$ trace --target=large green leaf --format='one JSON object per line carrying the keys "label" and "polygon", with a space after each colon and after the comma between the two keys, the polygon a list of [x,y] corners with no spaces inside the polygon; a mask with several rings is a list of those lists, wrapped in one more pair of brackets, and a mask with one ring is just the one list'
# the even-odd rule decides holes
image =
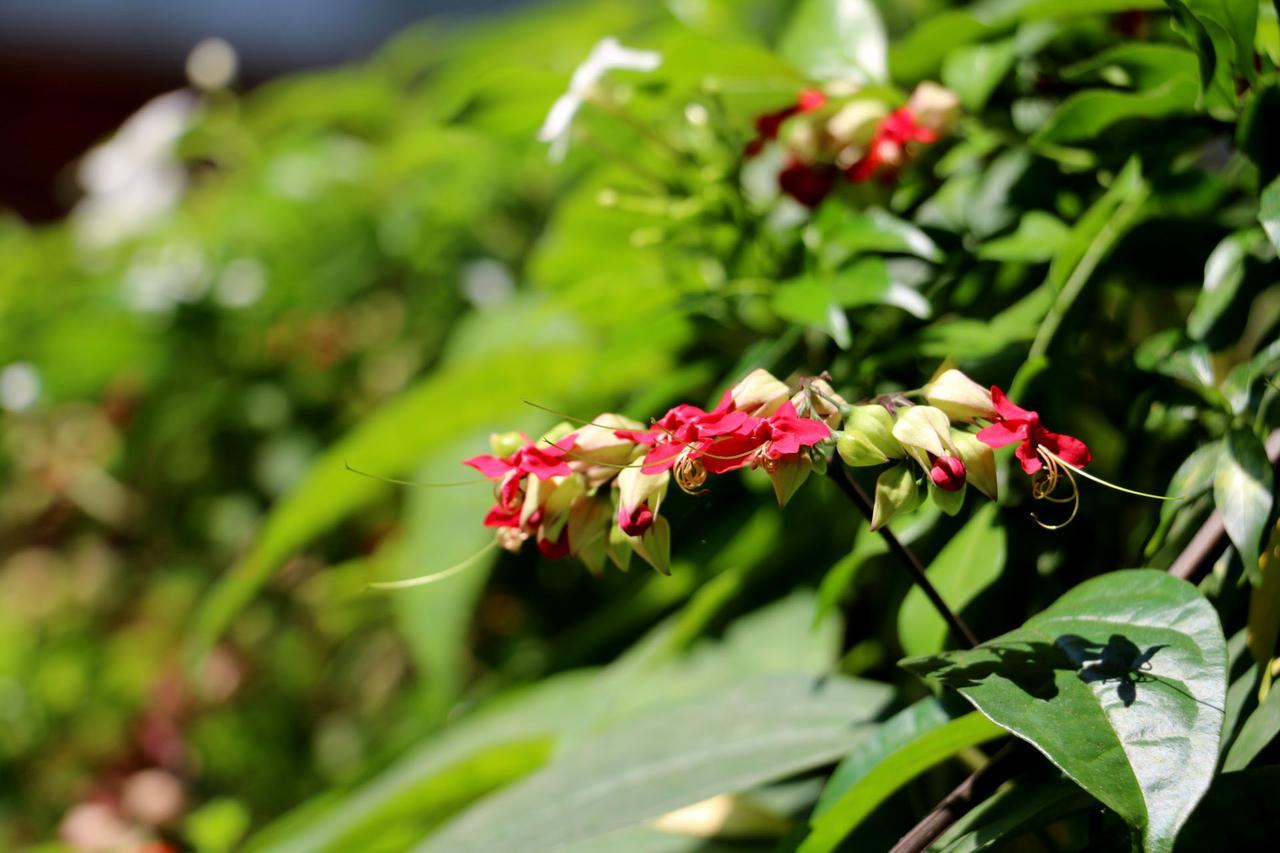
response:
{"label": "large green leaf", "polygon": [[1167,4],[1178,14],[1184,33],[1200,57],[1201,83],[1206,96],[1206,103],[1211,111],[1235,108],[1235,79],[1253,80],[1257,74],[1254,65],[1254,46],[1259,4],[1256,0],[1166,0]]}
{"label": "large green leaf", "polygon": [[890,752],[853,783],[821,813],[816,813],[809,834],[799,848],[799,853],[830,853],[883,802],[905,784],[923,772],[962,750],[1005,735],[1005,731],[979,712],[972,712],[934,727],[928,728],[897,749]]}
{"label": "large green leaf", "polygon": [[643,822],[721,793],[740,791],[826,763],[847,752],[873,729],[867,724],[885,708],[893,692],[886,686],[834,676],[824,678],[797,675],[756,678],[721,689],[712,696],[684,705],[660,709],[644,719],[619,725],[581,743],[540,772],[473,807],[418,848],[424,851],[439,851],[548,850]]}
{"label": "large green leaf", "polygon": [[972,649],[904,661],[902,665],[937,685],[955,688],[988,717],[1037,748],[1080,785],[1126,820],[1139,834],[1147,851],[1169,851],[1179,830],[1213,779],[1223,721],[1226,686],[1226,646],[1216,612],[1191,584],[1155,570],[1128,570],[1109,573],[1081,584],[1018,629]]}
{"label": "large green leaf", "polygon": [[1250,577],[1256,581],[1260,580],[1258,562],[1262,538],[1267,526],[1273,503],[1272,490],[1273,472],[1263,444],[1254,433],[1244,428],[1235,428],[1228,433],[1214,478],[1214,502],[1223,519],[1224,526]]}
{"label": "large green leaf", "polygon": [[[965,606],[998,579],[1004,567],[1006,552],[1006,537],[995,503],[986,502],[949,542],[928,566],[927,575],[943,598],[954,611],[962,611]],[[899,640],[904,652],[913,656],[930,654],[944,649],[948,629],[947,624],[919,588],[913,585],[899,610],[898,624]]]}
{"label": "large green leaf", "polygon": [[878,12],[872,0],[802,0],[794,12],[779,44],[780,53],[808,75],[817,80],[837,80],[862,83],[884,81],[887,76],[886,34]]}
{"label": "large green leaf", "polygon": [[1187,320],[1187,331],[1194,339],[1203,340],[1221,315],[1229,308],[1244,278],[1246,260],[1261,237],[1255,228],[1234,233],[1222,240],[1206,260],[1203,287]]}

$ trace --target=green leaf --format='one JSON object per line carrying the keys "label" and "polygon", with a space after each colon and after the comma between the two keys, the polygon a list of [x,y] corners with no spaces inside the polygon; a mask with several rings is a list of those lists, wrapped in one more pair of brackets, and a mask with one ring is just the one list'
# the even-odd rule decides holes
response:
{"label": "green leaf", "polygon": [[931,682],[956,689],[986,715],[1038,749],[1082,787],[1126,820],[1141,836],[1147,851],[1166,851],[1213,778],[1221,734],[1226,688],[1226,646],[1215,610],[1189,583],[1151,569],[1110,572],[1081,584],[1015,630],[972,649],[904,661],[903,666]]}
{"label": "green leaf", "polygon": [[1280,734],[1280,690],[1274,684],[1266,697],[1246,719],[1224,760],[1223,773],[1244,769]]}
{"label": "green leaf", "polygon": [[1253,385],[1268,374],[1274,372],[1280,364],[1280,339],[1273,341],[1248,360],[1234,366],[1220,386],[1221,391],[1232,411],[1237,414],[1243,414],[1248,408]]}
{"label": "green leaf", "polygon": [[806,239],[807,243],[815,239],[820,245],[819,251],[824,265],[833,268],[839,267],[854,256],[868,252],[897,253],[909,254],[934,262],[940,262],[943,257],[942,252],[930,237],[915,225],[899,218],[880,208],[862,210],[845,205],[832,204],[821,207]]}
{"label": "green leaf", "polygon": [[1188,456],[1174,473],[1165,494],[1169,497],[1180,497],[1184,499],[1161,502],[1159,524],[1144,552],[1148,559],[1162,546],[1177,513],[1185,507],[1190,500],[1208,491],[1212,486],[1223,445],[1222,441],[1213,441],[1199,447]]}
{"label": "green leaf", "polygon": [[1071,231],[1060,219],[1046,212],[1033,210],[1023,214],[1016,231],[1012,234],[986,242],[979,248],[978,257],[984,260],[1019,263],[1042,263],[1051,260],[1068,238]]}
{"label": "green leaf", "polygon": [[1280,178],[1276,178],[1261,192],[1259,207],[1258,219],[1276,251],[1280,253]]}
{"label": "green leaf", "polygon": [[1220,775],[1191,817],[1178,841],[1177,853],[1200,853],[1204,851],[1260,851],[1272,848],[1280,831],[1280,812],[1275,807],[1275,793],[1280,783],[1280,766],[1269,765]]}
{"label": "green leaf", "polygon": [[428,851],[503,850],[539,851],[586,840],[624,827],[633,826],[718,794],[741,791],[826,763],[847,752],[873,730],[867,723],[882,711],[893,695],[889,687],[835,676],[816,681],[811,675],[758,677],[718,691],[712,696],[683,706],[667,707],[644,719],[616,726],[580,743],[543,770],[473,807],[417,849]]}
{"label": "green leaf", "polygon": [[1223,239],[1206,260],[1203,287],[1187,320],[1187,329],[1192,338],[1203,341],[1219,317],[1230,307],[1244,278],[1246,261],[1261,235],[1254,229],[1234,233]]}
{"label": "green leaf", "polygon": [[1228,433],[1214,479],[1214,502],[1223,519],[1225,529],[1240,556],[1248,575],[1255,583],[1261,580],[1258,565],[1261,541],[1268,524],[1273,502],[1272,491],[1273,471],[1264,446],[1254,433],[1244,428],[1235,428]]}
{"label": "green leaf", "polygon": [[1257,75],[1254,66],[1254,46],[1259,4],[1256,0],[1166,0],[1169,7],[1177,13],[1190,43],[1200,56],[1201,83],[1211,109],[1217,106],[1235,106],[1235,77],[1253,81]]}
{"label": "green leaf", "polygon": [[1011,841],[1073,813],[1093,807],[1093,800],[1075,785],[1065,779],[1037,783],[1015,784],[997,792],[954,824],[928,849],[942,853],[971,853],[991,849],[1004,849]]}
{"label": "green leaf", "polygon": [[[969,520],[933,560],[927,570],[927,575],[949,606],[958,612],[998,579],[1003,570],[1006,556],[1006,537],[995,503],[986,502]],[[930,654],[944,649],[948,629],[946,623],[918,587],[912,586],[899,610],[898,621],[899,640],[904,651],[911,656]]]}
{"label": "green leaf", "polygon": [[1005,731],[979,712],[972,712],[923,733],[888,755],[848,789],[842,796],[811,823],[811,831],[799,848],[799,853],[829,853],[883,802],[904,785],[926,770],[953,756],[960,751],[1005,735]]}
{"label": "green leaf", "polygon": [[814,80],[835,80],[864,84],[885,81],[887,77],[886,35],[878,12],[872,0],[801,0],[779,42],[779,53]]}
{"label": "green leaf", "polygon": [[1016,57],[1016,44],[1013,38],[998,41],[961,47],[948,55],[942,67],[942,83],[956,93],[967,110],[975,113],[981,111],[991,94],[1012,68]]}
{"label": "green leaf", "polygon": [[1124,44],[1109,50],[1074,70],[1073,76],[1082,76],[1101,68],[1116,69],[1134,85],[1134,91],[1120,91],[1112,89],[1087,89],[1071,95],[1058,106],[1047,122],[1033,137],[1033,143],[1059,144],[1092,139],[1117,122],[1132,119],[1149,119],[1195,112],[1198,91],[1195,54],[1184,49],[1161,44]]}

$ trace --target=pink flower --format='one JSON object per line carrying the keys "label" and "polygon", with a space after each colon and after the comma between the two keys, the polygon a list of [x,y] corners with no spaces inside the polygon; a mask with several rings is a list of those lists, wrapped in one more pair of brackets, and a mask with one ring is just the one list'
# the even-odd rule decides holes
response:
{"label": "pink flower", "polygon": [[749,416],[745,413],[734,410],[731,392],[727,390],[717,407],[708,413],[696,406],[684,404],[672,408],[648,431],[616,431],[617,436],[652,448],[644,458],[641,471],[646,474],[657,474],[671,469],[684,453],[686,458],[697,458],[710,441],[739,429]]}
{"label": "pink flower", "polygon": [[637,537],[642,536],[654,523],[655,515],[646,501],[632,507],[629,512],[625,504],[619,506],[618,515],[618,524],[621,530],[629,536]]}
{"label": "pink flower", "polygon": [[977,433],[978,440],[996,449],[1020,441],[1016,455],[1025,473],[1033,476],[1045,465],[1038,451],[1042,447],[1068,464],[1077,468],[1084,468],[1091,460],[1091,453],[1085,443],[1074,437],[1049,431],[1040,424],[1039,413],[1023,409],[1012,403],[999,387],[991,386],[991,396],[998,417],[992,424]]}
{"label": "pink flower", "polygon": [[492,479],[501,479],[514,470],[524,475],[532,474],[543,480],[556,476],[568,476],[571,472],[568,465],[563,459],[568,449],[572,447],[575,435],[570,435],[553,444],[542,448],[530,442],[505,459],[491,455],[481,455],[465,460],[463,464],[470,466]]}

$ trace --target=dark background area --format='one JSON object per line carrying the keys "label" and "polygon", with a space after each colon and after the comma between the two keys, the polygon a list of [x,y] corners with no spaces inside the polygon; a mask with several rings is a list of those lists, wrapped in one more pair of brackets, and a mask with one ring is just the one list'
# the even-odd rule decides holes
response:
{"label": "dark background area", "polygon": [[192,47],[207,37],[221,37],[235,49],[238,60],[237,88],[248,88],[270,77],[298,69],[335,64],[369,55],[388,37],[410,23],[431,18],[455,20],[518,5],[520,0],[167,0],[5,0],[0,5],[0,111],[10,118],[0,132],[0,207],[35,223],[63,215],[75,197],[67,166],[152,97],[185,84],[184,62]]}

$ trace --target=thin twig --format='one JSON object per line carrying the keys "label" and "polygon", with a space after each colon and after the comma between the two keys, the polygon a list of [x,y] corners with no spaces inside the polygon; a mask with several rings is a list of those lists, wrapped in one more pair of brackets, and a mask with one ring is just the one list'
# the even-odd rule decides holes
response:
{"label": "thin twig", "polygon": [[[902,562],[916,583],[958,637],[970,648],[979,644],[976,636],[958,615],[949,607],[928,578],[924,567],[915,553],[903,545],[887,526],[882,526],[877,531],[883,538],[891,553]],[[870,522],[873,515],[873,505],[869,497],[857,483],[851,479],[843,466],[833,462],[828,468],[828,476]]]}

